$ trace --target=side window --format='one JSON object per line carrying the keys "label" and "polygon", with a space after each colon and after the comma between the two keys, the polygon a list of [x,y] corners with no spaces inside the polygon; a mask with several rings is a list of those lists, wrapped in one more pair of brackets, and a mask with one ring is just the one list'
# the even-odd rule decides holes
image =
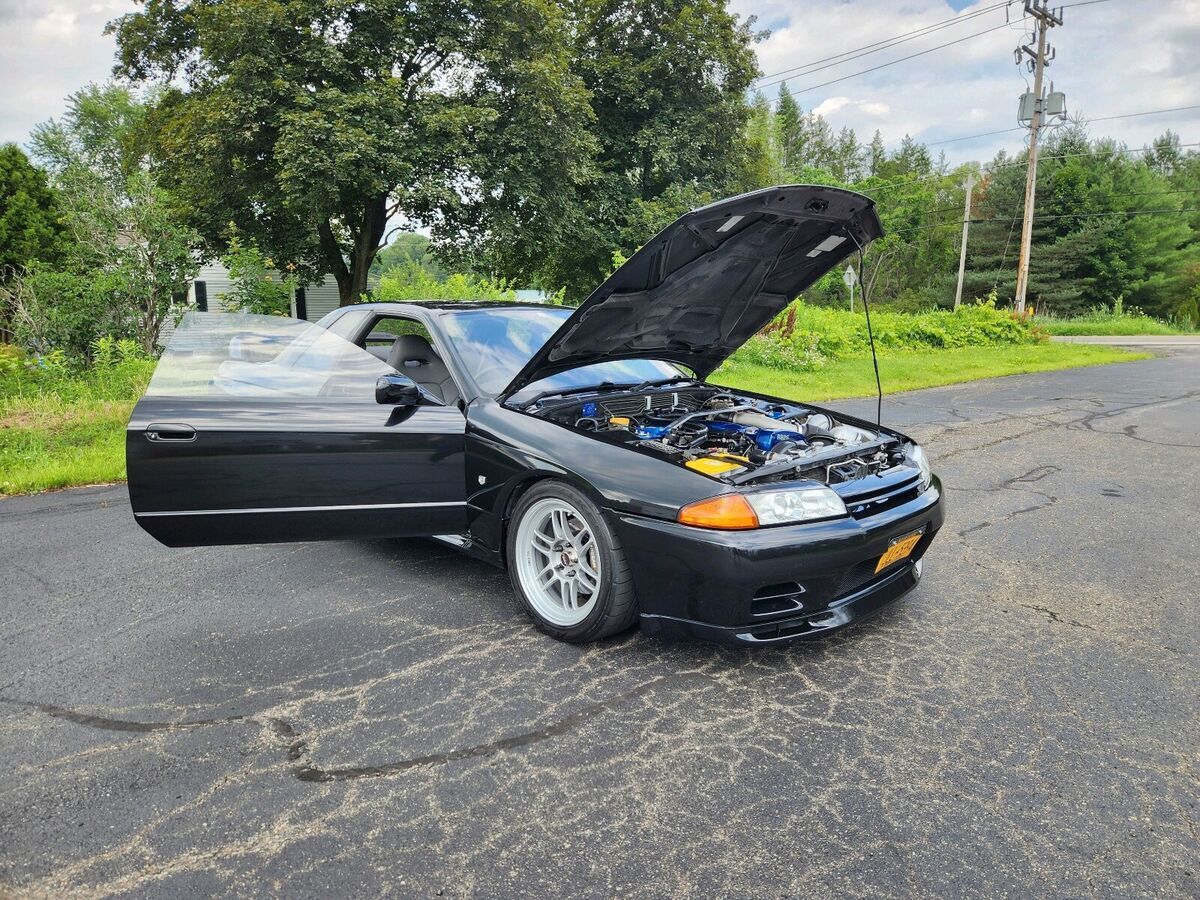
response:
{"label": "side window", "polygon": [[[361,327],[367,315],[367,311],[348,311],[336,318],[327,328],[330,332],[348,341]],[[323,324],[323,320],[316,324]]]}
{"label": "side window", "polygon": [[423,324],[414,320],[395,317],[379,317],[374,322],[364,340],[365,349],[382,361],[387,361],[397,337],[403,335],[415,335],[423,338],[432,345],[432,338]]}
{"label": "side window", "polygon": [[223,399],[228,397],[294,400],[335,397],[353,402],[375,403],[374,389],[377,378],[392,371],[384,362],[319,325],[276,316],[224,313],[216,314],[195,312],[186,314],[172,334],[147,389],[147,396]]}

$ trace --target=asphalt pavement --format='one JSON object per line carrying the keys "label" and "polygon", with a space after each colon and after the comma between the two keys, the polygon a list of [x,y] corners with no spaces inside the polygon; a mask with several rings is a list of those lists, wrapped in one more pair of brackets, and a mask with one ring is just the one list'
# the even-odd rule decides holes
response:
{"label": "asphalt pavement", "polygon": [[[537,633],[516,606],[505,573],[419,540],[167,550],[136,527],[121,486],[0,500],[0,895],[208,895],[528,897],[1191,896],[1200,895],[1197,761],[1200,748],[1197,474],[1200,461],[1200,348],[1177,347],[1150,361],[973,383],[888,397],[883,416],[924,441],[948,490],[948,523],[927,556],[921,587],[870,622],[815,643],[755,651],[625,636],[590,648],[559,644]],[[865,413],[874,401],[843,404]]]}
{"label": "asphalt pavement", "polygon": [[1055,342],[1113,346],[1153,348],[1173,348],[1200,347],[1200,334],[1184,334],[1182,335],[1137,335],[1127,336],[1105,335],[1070,336],[1054,336],[1050,339]]}

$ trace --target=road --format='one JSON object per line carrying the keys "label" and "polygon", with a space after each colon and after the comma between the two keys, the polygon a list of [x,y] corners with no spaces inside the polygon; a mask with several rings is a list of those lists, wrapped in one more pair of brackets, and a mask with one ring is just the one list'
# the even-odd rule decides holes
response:
{"label": "road", "polygon": [[517,609],[504,574],[423,540],[167,550],[135,527],[119,486],[0,501],[5,583],[0,626],[0,883],[19,895],[93,894],[168,897],[237,894],[531,897],[694,896],[1198,896],[1197,753],[1200,743],[1197,577],[1200,440],[1200,349],[1180,348],[1161,358],[1115,366],[1007,378],[889,397],[884,417],[924,440],[948,489],[950,515],[916,592],[869,622],[821,642],[757,651],[657,642],[635,633],[598,646],[576,648],[541,637]]}
{"label": "road", "polygon": [[1055,342],[1148,348],[1177,348],[1200,347],[1200,334],[1188,334],[1184,335],[1142,335],[1124,336],[1102,335],[1074,336],[1054,336],[1050,339]]}

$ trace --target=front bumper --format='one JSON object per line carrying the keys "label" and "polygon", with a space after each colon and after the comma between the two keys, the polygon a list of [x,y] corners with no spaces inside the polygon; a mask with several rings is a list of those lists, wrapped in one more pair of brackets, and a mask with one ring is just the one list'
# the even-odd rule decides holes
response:
{"label": "front bumper", "polygon": [[[945,520],[940,482],[935,478],[931,487],[910,501],[870,516],[743,531],[724,532],[690,527],[671,522],[614,513],[610,516],[631,565],[640,606],[642,628],[652,634],[689,636],[737,644],[768,644],[813,637],[858,621],[905,594],[919,583],[921,558]],[[873,567],[894,540],[922,528],[923,535],[908,559],[876,574]]]}

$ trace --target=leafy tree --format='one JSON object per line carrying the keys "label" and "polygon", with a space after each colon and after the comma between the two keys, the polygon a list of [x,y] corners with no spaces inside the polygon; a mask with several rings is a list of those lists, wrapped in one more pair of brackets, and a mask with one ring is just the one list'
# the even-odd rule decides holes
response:
{"label": "leafy tree", "polygon": [[517,300],[516,292],[505,282],[467,274],[456,273],[443,278],[436,277],[417,262],[409,262],[390,269],[383,274],[375,294],[379,300],[403,302],[425,300]]}
{"label": "leafy tree", "polygon": [[[84,280],[68,290],[60,280],[34,306],[45,311],[61,303],[81,302],[79,298],[103,295],[108,313],[95,318],[97,333],[136,338],[147,352],[155,350],[162,326],[197,269],[199,237],[182,223],[176,200],[162,188],[139,140],[139,129],[147,108],[130,89],[111,84],[89,86],[69,96],[62,120],[46,122],[35,129],[31,141],[34,155],[46,168],[63,199],[64,221],[75,241],[62,264],[62,275]],[[49,270],[41,269],[42,285],[51,282]]]}
{"label": "leafy tree", "polygon": [[844,126],[839,132],[834,142],[832,157],[830,164],[831,169],[839,180],[845,182],[854,182],[862,179],[866,174],[864,163],[864,152],[859,144],[854,129]]}
{"label": "leafy tree", "polygon": [[745,149],[741,171],[731,186],[732,190],[740,193],[766,185],[773,185],[783,181],[781,155],[778,151],[775,129],[775,116],[767,99],[759,90],[752,97],[749,116],[745,132]]}
{"label": "leafy tree", "polygon": [[53,263],[61,258],[66,248],[66,233],[57,196],[48,183],[45,172],[34,166],[22,150],[13,143],[0,146],[0,280],[4,280],[7,274],[24,266],[31,260],[38,259]]}
{"label": "leafy tree", "polygon": [[433,256],[431,239],[419,233],[403,232],[396,235],[389,244],[381,249],[375,260],[376,267],[382,274],[414,262],[424,271],[435,278],[443,278],[448,274]]}
{"label": "leafy tree", "polygon": [[746,94],[756,72],[751,21],[740,22],[720,0],[575,0],[569,6],[574,36],[574,68],[591,93],[599,147],[598,176],[583,189],[566,229],[543,240],[546,253],[539,280],[547,286],[565,285],[569,299],[578,301],[603,279],[615,249],[632,252],[661,227],[687,209],[738,186],[753,152],[744,132],[749,116]]}
{"label": "leafy tree", "polygon": [[284,316],[289,315],[292,289],[291,278],[281,277],[273,271],[273,262],[252,244],[246,243],[236,233],[230,238],[227,250],[221,262],[229,272],[232,282],[232,290],[224,296],[228,305],[249,313]]}
{"label": "leafy tree", "polygon": [[877,129],[874,134],[867,151],[867,175],[873,177],[882,176],[882,171],[887,159],[887,154],[881,132]]}
{"label": "leafy tree", "polygon": [[780,161],[785,169],[790,170],[803,165],[806,147],[806,124],[803,112],[784,82],[780,86],[776,111],[776,125]]}
{"label": "leafy tree", "polygon": [[[1073,126],[1050,136],[1040,162],[1028,292],[1037,309],[1060,315],[1076,315],[1094,308],[1113,308],[1124,303],[1161,317],[1195,321],[1194,273],[1200,265],[1200,220],[1188,212],[1200,184],[1185,187],[1195,154],[1184,155],[1169,132],[1138,158],[1110,140],[1091,140],[1081,126]],[[968,288],[997,284],[1001,296],[1013,296],[1025,175],[1024,154],[1014,158],[1000,156],[991,164],[994,174],[983,183],[978,213],[986,223],[973,229],[968,262]]]}
{"label": "leafy tree", "polygon": [[150,125],[167,182],[187,205],[195,225],[213,246],[225,246],[229,221],[281,264],[292,264],[306,280],[332,272],[343,304],[359,301],[391,218],[427,223],[448,256],[464,259],[502,247],[506,267],[519,272],[535,264],[540,243],[553,235],[574,202],[574,188],[587,174],[591,143],[586,91],[572,72],[562,12],[551,0],[469,0],[454,4],[425,0],[146,0],[143,9],[112,22],[119,49],[118,73],[166,85]]}

